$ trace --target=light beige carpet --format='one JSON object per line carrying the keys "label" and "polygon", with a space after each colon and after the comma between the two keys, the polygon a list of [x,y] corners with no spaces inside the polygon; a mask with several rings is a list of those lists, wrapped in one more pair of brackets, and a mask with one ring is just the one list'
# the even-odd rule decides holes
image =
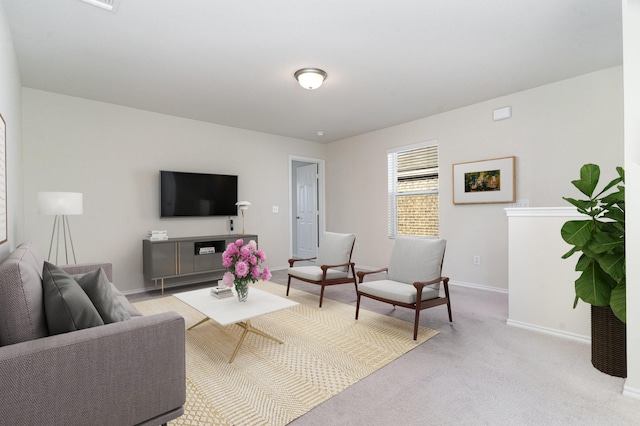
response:
{"label": "light beige carpet", "polygon": [[[324,298],[322,310],[318,309],[318,296],[292,289],[289,297],[301,304],[294,307],[253,319],[251,325],[284,341],[283,345],[249,332],[234,362],[230,364],[229,360],[243,330],[238,325],[220,326],[210,321],[186,332],[187,401],[184,415],[169,424],[176,425],[285,425],[291,421],[417,346],[412,337],[413,324],[361,309],[359,321],[354,320],[355,307]],[[201,320],[203,316],[173,296],[136,303],[136,308],[146,315],[168,311],[176,311],[185,317],[187,328]],[[269,282],[259,282],[254,286],[285,297],[286,288]],[[438,333],[434,330],[420,326],[417,344],[421,344]]]}

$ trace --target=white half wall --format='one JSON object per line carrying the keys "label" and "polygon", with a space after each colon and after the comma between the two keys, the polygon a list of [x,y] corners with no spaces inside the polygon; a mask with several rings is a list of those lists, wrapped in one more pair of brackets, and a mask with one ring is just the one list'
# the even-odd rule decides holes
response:
{"label": "white half wall", "polygon": [[568,259],[561,258],[571,247],[561,239],[560,230],[565,221],[585,219],[573,208],[515,208],[507,209],[509,240],[509,305],[508,324],[584,341],[591,341],[590,306],[580,301],[574,310],[575,281],[580,274],[574,270],[578,258],[577,254]]}
{"label": "white half wall", "polygon": [[[267,255],[267,266],[273,269],[286,267],[289,254],[289,155],[324,159],[326,147],[322,144],[190,120],[36,90],[23,88],[25,208],[26,239],[35,241],[46,258],[51,236],[53,216],[38,216],[37,195],[38,191],[70,191],[84,193],[84,215],[69,217],[78,262],[111,261],[114,266],[114,281],[122,291],[131,291],[153,286],[142,276],[142,240],[150,229],[166,229],[170,237],[228,234],[228,218],[185,218],[159,219],[159,169],[169,170],[239,175],[239,198],[253,203],[245,215],[246,233],[258,234],[260,247]],[[271,206],[279,206],[279,213],[273,213]],[[236,233],[241,225],[236,216]]]}

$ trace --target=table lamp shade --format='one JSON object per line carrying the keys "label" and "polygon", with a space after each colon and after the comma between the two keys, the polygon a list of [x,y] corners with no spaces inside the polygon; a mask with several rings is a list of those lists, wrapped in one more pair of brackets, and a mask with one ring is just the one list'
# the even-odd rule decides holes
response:
{"label": "table lamp shade", "polygon": [[38,192],[38,200],[39,214],[44,215],[81,215],[83,212],[83,194],[74,192]]}
{"label": "table lamp shade", "polygon": [[248,209],[251,204],[249,201],[240,201],[235,204],[242,210],[248,210]]}

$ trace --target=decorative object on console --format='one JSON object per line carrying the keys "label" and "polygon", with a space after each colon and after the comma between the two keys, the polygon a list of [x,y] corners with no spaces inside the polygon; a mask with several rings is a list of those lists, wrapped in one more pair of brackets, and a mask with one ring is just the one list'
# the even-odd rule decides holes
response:
{"label": "decorative object on console", "polygon": [[164,241],[168,240],[168,234],[166,230],[150,230],[148,234],[149,240],[152,241]]}
{"label": "decorative object on console", "polygon": [[321,69],[315,68],[303,68],[295,72],[294,76],[299,83],[301,87],[309,90],[313,90],[319,88],[327,77],[327,73]]}
{"label": "decorative object on console", "polygon": [[235,204],[240,208],[242,216],[242,235],[245,235],[245,221],[244,218],[246,209],[247,211],[251,203],[248,201],[240,201]]}
{"label": "decorative object on console", "polygon": [[257,249],[257,244],[253,239],[243,246],[244,242],[241,238],[234,243],[230,243],[227,247],[222,256],[222,264],[227,270],[222,278],[223,284],[229,287],[235,286],[239,301],[244,302],[248,296],[248,288],[249,282],[255,282],[261,279],[267,282],[271,277],[271,273],[266,266],[261,271],[260,263],[265,262],[266,258],[263,251]]}
{"label": "decorative object on console", "polygon": [[73,256],[74,263],[77,263],[67,215],[81,215],[83,212],[83,194],[75,192],[38,192],[38,198],[39,214],[44,215],[55,215],[49,251],[48,260],[51,260],[51,254],[54,238],[57,233],[56,246],[56,254],[55,263],[58,264],[58,256],[60,241],[60,227],[62,227],[66,264],[69,264],[67,245],[67,235]]}

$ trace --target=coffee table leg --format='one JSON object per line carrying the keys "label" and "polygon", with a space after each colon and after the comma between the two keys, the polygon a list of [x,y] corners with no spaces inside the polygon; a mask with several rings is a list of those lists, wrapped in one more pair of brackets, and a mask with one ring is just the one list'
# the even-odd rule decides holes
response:
{"label": "coffee table leg", "polygon": [[209,320],[208,316],[207,318],[205,318],[199,322],[188,328],[187,330],[190,330],[203,323]]}
{"label": "coffee table leg", "polygon": [[251,332],[275,341],[281,344],[285,343],[284,342],[262,331],[251,326],[250,320],[248,320],[244,323],[237,323],[238,327],[239,326],[245,329],[244,330],[238,343],[229,362],[232,363],[236,357],[237,353],[245,338],[248,333]]}

